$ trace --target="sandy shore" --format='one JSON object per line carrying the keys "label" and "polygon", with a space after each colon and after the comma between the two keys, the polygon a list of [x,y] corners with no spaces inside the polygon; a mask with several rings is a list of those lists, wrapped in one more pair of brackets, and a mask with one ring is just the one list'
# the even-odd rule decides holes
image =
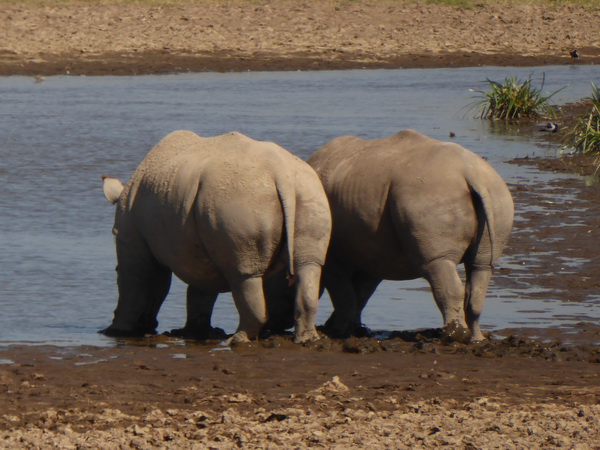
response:
{"label": "sandy shore", "polygon": [[[150,6],[134,4],[88,3],[71,3],[37,7],[16,3],[5,3],[0,10],[0,75],[19,74],[136,74],[193,71],[301,70],[365,68],[431,67],[450,67],[488,65],[600,64],[600,7],[560,5],[551,6],[531,5],[508,6],[488,5],[465,9],[427,3],[310,1],[296,2],[286,0],[243,2],[188,4],[177,6]],[[576,48],[582,56],[574,62],[568,54]]]}

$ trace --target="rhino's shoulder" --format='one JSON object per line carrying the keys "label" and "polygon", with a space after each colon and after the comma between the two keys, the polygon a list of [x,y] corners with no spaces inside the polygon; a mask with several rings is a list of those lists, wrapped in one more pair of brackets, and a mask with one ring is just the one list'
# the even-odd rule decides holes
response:
{"label": "rhino's shoulder", "polygon": [[203,140],[200,136],[193,132],[188,130],[178,130],[170,133],[160,140],[151,151],[151,153],[153,152],[169,150],[175,149],[179,147],[183,147],[187,146],[191,144],[196,144]]}

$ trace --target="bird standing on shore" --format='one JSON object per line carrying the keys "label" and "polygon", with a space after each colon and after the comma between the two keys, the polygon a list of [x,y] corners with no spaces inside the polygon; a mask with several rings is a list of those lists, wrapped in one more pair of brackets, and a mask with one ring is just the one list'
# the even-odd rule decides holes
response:
{"label": "bird standing on shore", "polygon": [[580,56],[577,50],[575,49],[569,52],[570,55],[573,60],[577,59]]}
{"label": "bird standing on shore", "polygon": [[558,132],[559,128],[558,124],[556,123],[554,123],[548,122],[546,126],[540,130],[542,131],[554,133]]}

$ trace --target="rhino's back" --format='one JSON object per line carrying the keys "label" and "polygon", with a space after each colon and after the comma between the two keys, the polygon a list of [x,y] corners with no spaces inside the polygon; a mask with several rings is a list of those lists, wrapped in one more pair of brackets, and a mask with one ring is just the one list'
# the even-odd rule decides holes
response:
{"label": "rhino's back", "polygon": [[126,187],[124,198],[128,199],[129,207],[141,190],[146,195],[167,196],[171,202],[184,201],[187,195],[195,193],[202,178],[215,174],[221,178],[224,174],[231,173],[243,178],[251,178],[254,174],[250,172],[260,165],[264,168],[279,158],[285,158],[285,150],[272,143],[256,141],[240,133],[234,132],[214,137],[201,137],[191,131],[182,130],[171,133],[161,140],[147,155],[135,171]]}
{"label": "rhino's back", "polygon": [[[455,253],[457,260],[469,244],[477,225],[470,189],[466,179],[469,172],[476,172],[491,178],[492,184],[505,184],[491,167],[480,157],[458,145],[438,141],[411,130],[407,130],[383,139],[365,140],[354,137],[344,137],[333,140],[317,151],[308,161],[318,173],[323,183],[331,205],[334,226],[331,249],[342,260],[352,261],[367,272],[373,272],[387,279],[417,278],[415,262],[423,256],[434,257],[438,252]],[[425,248],[416,249],[416,238],[423,241],[436,240],[438,245],[431,249]],[[420,254],[431,250],[431,255]]]}
{"label": "rhino's back", "polygon": [[475,165],[484,160],[471,152],[456,144],[442,142],[428,137],[413,130],[406,130],[388,137],[379,139],[365,140],[357,137],[347,136],[336,138],[315,152],[310,158],[308,162],[317,172],[325,184],[339,184],[341,179],[357,178],[366,184],[372,182],[371,177],[387,182],[398,175],[404,176],[415,170],[428,173],[442,172],[457,169],[468,161]]}

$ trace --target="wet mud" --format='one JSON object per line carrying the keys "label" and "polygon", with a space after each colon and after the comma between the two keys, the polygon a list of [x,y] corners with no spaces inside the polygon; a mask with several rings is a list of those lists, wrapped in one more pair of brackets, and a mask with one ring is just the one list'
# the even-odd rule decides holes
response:
{"label": "wet mud", "polygon": [[290,336],[280,336],[228,348],[217,342],[182,341],[161,335],[140,339],[118,340],[118,348],[18,348],[0,352],[0,358],[11,363],[0,365],[0,446],[27,448],[74,446],[81,448],[141,448],[154,447],[199,448],[248,448],[371,447],[456,446],[482,449],[498,445],[510,447],[570,447],[593,448],[600,440],[600,352],[593,346],[564,346],[559,343],[512,337],[469,345],[441,342],[439,330],[425,330],[381,338],[326,339],[307,345],[292,344]]}

